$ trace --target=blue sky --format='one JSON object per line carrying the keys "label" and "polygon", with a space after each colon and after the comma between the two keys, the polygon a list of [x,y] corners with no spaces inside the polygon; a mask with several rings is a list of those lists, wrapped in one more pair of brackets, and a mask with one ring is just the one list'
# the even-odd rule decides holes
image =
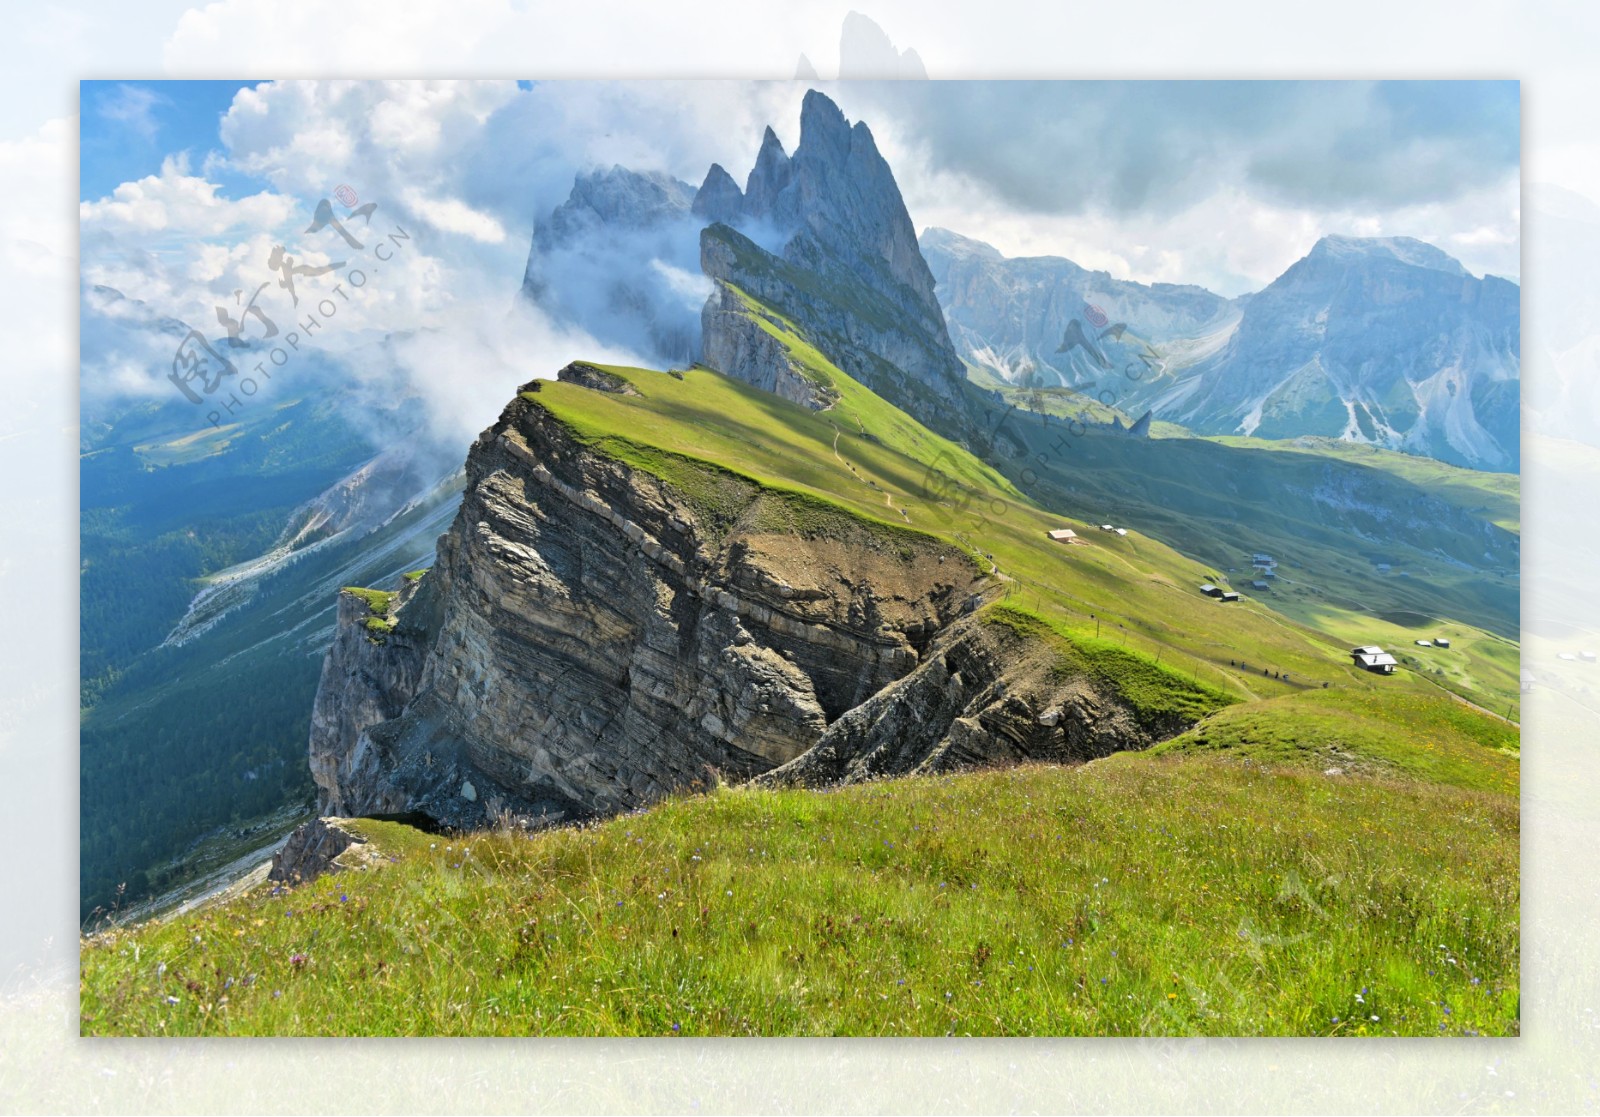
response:
{"label": "blue sky", "polygon": [[[257,82],[231,81],[84,81],[80,82],[80,200],[94,200],[111,194],[120,183],[159,173],[164,158],[183,152],[189,153],[191,166],[201,168],[208,153],[219,148],[219,125],[239,89]],[[246,176],[236,176],[222,185],[234,189],[253,184]]]}

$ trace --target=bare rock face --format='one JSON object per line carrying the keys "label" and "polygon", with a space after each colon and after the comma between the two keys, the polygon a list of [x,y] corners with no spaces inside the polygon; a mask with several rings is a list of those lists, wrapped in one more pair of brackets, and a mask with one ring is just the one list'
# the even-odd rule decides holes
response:
{"label": "bare rock face", "polygon": [[366,839],[346,825],[346,820],[335,817],[325,817],[312,820],[293,831],[284,844],[274,855],[268,879],[284,883],[304,883],[327,873],[363,867],[369,859]]}
{"label": "bare rock face", "polygon": [[910,774],[929,774],[979,766],[1026,762],[1077,763],[1147,746],[1186,727],[1175,720],[1170,724],[1143,723],[1117,697],[1084,678],[1057,671],[1048,648],[1005,627],[975,618],[959,622],[938,639],[915,670],[831,724],[814,748],[758,779],[766,784],[814,786]]}
{"label": "bare rock face", "polygon": [[346,789],[371,786],[378,778],[379,758],[361,732],[367,727],[398,716],[417,691],[426,662],[432,634],[418,622],[428,610],[431,591],[417,608],[409,608],[426,580],[404,579],[387,606],[387,617],[376,614],[369,597],[349,590],[341,591],[333,646],[326,655],[311,718],[310,767],[319,791],[319,813],[335,815],[368,812],[379,808],[366,796],[354,804],[347,802]]}
{"label": "bare rock face", "polygon": [[[930,539],[841,516],[825,533],[786,528],[784,498],[741,477],[704,467],[717,498],[696,508],[648,473],[589,450],[538,404],[535,381],[473,445],[462,508],[421,587],[391,608],[389,640],[373,644],[358,608],[341,606],[340,632],[329,654],[312,739],[312,764],[327,803],[351,814],[421,811],[443,825],[469,827],[508,816],[555,821],[629,809],[698,783],[742,781],[792,760],[819,741],[831,723],[916,667],[934,637],[975,604],[987,583],[961,551]],[[589,377],[575,368],[564,379]]]}
{"label": "bare rock face", "polygon": [[808,377],[790,358],[783,344],[760,326],[754,314],[746,309],[735,292],[720,281],[702,311],[705,364],[811,410],[823,410],[833,404],[833,393]]}

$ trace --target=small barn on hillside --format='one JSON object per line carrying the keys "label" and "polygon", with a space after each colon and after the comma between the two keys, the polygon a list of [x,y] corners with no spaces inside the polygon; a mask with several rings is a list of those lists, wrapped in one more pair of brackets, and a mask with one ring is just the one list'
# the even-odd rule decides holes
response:
{"label": "small barn on hillside", "polygon": [[1048,535],[1051,540],[1059,543],[1070,544],[1078,542],[1080,537],[1073,529],[1068,528],[1049,530]]}
{"label": "small barn on hillside", "polygon": [[1352,649],[1351,653],[1354,663],[1359,667],[1372,672],[1387,675],[1393,674],[1397,665],[1396,658],[1378,646],[1365,646]]}

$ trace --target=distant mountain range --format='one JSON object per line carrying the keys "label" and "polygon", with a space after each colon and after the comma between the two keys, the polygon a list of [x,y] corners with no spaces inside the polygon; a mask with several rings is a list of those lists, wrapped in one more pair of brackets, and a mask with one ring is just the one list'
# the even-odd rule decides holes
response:
{"label": "distant mountain range", "polygon": [[1153,408],[1155,415],[1205,434],[1242,434],[1270,438],[1316,435],[1368,443],[1481,469],[1516,471],[1520,460],[1520,289],[1500,277],[1475,278],[1447,253],[1416,239],[1327,237],[1261,292],[1230,300],[1194,286],[1132,284],[1055,257],[1006,258],[990,246],[938,228],[920,238],[962,358],[1014,383],[1039,382],[1080,388],[1127,411]]}

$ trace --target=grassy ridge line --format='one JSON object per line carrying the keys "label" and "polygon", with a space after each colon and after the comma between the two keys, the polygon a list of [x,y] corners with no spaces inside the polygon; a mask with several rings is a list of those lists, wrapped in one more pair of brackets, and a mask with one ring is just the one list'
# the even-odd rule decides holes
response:
{"label": "grassy ridge line", "polygon": [[[1096,538],[1098,546],[1064,547],[1046,541],[1043,531],[1061,520],[1023,504],[1006,505],[1011,514],[988,524],[983,540],[1009,578],[1019,575],[1043,590],[1013,593],[987,616],[1035,638],[1052,637],[1075,667],[1109,683],[1146,717],[1181,717],[1187,723],[1214,713],[1231,699],[1326,693],[1316,709],[1351,707],[1350,720],[1324,726],[1344,732],[1349,750],[1365,758],[1343,762],[1397,776],[1432,778],[1487,789],[1514,789],[1516,774],[1499,738],[1487,748],[1463,747],[1453,754],[1465,766],[1481,753],[1486,771],[1472,776],[1431,763],[1420,743],[1434,732],[1434,722],[1459,716],[1479,718],[1417,678],[1372,679],[1346,665],[1348,643],[1306,630],[1254,603],[1222,607],[1193,591],[1188,578],[1204,578],[1204,570],[1149,541]],[[905,498],[919,528],[884,523],[853,494],[878,495],[862,479],[906,475],[905,455],[880,441],[843,445],[857,469],[852,474],[828,452],[835,430],[831,413],[811,413],[707,370],[690,370],[682,381],[642,369],[608,368],[640,392],[634,397],[545,384],[534,401],[576,433],[602,450],[636,464],[707,507],[721,502],[726,523],[745,515],[768,478],[798,476],[804,482],[803,498],[832,515],[866,516],[878,530],[901,532],[931,526],[936,537],[971,544],[949,509],[912,493]],[[1118,626],[1118,613],[1138,622],[1156,618],[1166,626],[1138,632],[1160,636],[1148,646]],[[1314,765],[1319,772],[1334,763],[1312,747],[1277,753],[1277,759]],[[1313,680],[1303,685],[1263,675],[1267,663]],[[857,389],[842,373],[833,381],[841,392],[840,409]],[[1099,639],[1091,612],[1104,619],[1105,639]],[[1278,715],[1268,711],[1261,716],[1274,726]],[[1322,692],[1323,678],[1338,688]]]}
{"label": "grassy ridge line", "polygon": [[[1010,582],[1009,605],[1043,618],[1071,640],[1092,640],[1101,628],[1144,656],[1238,697],[1271,698],[1331,683],[1342,692],[1436,693],[1419,678],[1375,680],[1348,666],[1347,648],[1360,640],[1308,630],[1253,601],[1223,608],[1197,594],[1193,585],[1210,579],[1210,570],[1135,532],[1124,540],[1093,533],[1090,546],[1063,548],[1044,539],[1045,530],[1068,522],[1012,495],[1013,488],[985,489],[994,472],[962,448],[939,438],[835,368],[785,326],[782,316],[760,314],[760,305],[741,295],[753,317],[840,396],[832,410],[812,412],[705,369],[691,370],[679,377],[612,365],[605,370],[630,383],[638,395],[603,394],[567,384],[544,384],[536,397],[539,405],[584,438],[624,456],[683,490],[719,496],[705,479],[737,476],[821,497],[826,505],[882,524],[885,507],[907,509],[914,528],[992,556]],[[1463,647],[1452,656],[1471,667],[1483,657],[1468,658],[1474,632],[1460,626]],[[1408,734],[1408,700],[1395,703],[1394,733]],[[928,481],[936,473],[963,486],[959,492]],[[750,497],[741,489],[734,504],[742,509]]]}
{"label": "grassy ridge line", "polygon": [[[763,496],[775,497],[795,517],[786,525],[811,538],[822,534],[842,521],[866,528],[891,540],[896,538],[960,551],[977,563],[977,553],[969,546],[847,505],[820,491],[688,454],[668,450],[605,430],[604,426],[569,415],[558,415],[542,402],[541,393],[527,392],[520,396],[565,426],[575,439],[604,456],[636,468],[664,483],[712,523],[726,527],[740,521]],[[610,372],[625,371],[618,366],[596,366]],[[631,372],[648,373],[641,369],[627,369]]]}
{"label": "grassy ridge line", "polygon": [[[619,425],[569,405],[546,385],[538,392],[523,393],[523,398],[563,424],[573,436],[598,452],[638,468],[673,488],[706,518],[726,528],[742,518],[756,496],[742,489],[729,490],[729,479],[760,487],[761,491],[829,516],[843,516],[884,535],[960,549],[982,570],[988,566],[970,540],[956,533],[927,531],[887,521],[858,506],[840,502],[826,482],[800,487],[746,459],[733,468],[724,460],[672,450],[612,433]],[[926,431],[833,368],[828,381],[841,393],[837,410],[851,417],[866,415],[875,420],[870,426],[858,418],[859,426],[875,435],[881,430],[891,431],[889,437],[876,439],[876,445],[904,460],[907,451],[942,454],[954,473],[979,483],[987,480],[986,469],[958,447]],[[1127,696],[1137,709],[1178,713],[1188,702],[1158,703],[1149,692],[1155,678],[1169,682],[1177,693],[1195,693],[1188,678],[1158,666],[1144,649],[1124,649],[1055,623],[1049,631],[1081,649],[1104,648],[1105,656],[1078,657],[1120,664],[1115,672],[1102,664],[1095,673],[1108,681],[1141,679],[1142,691]],[[619,366],[595,366],[628,381],[640,394],[636,397],[587,393],[570,401],[602,407],[620,400],[633,411],[675,381],[649,370]],[[741,394],[754,393],[763,404],[771,397],[713,373],[697,370],[689,377],[714,377],[718,388]],[[1019,604],[1003,615],[1021,632],[1023,614],[1036,615]],[[1190,720],[1222,704],[1208,699],[1196,704]],[[1207,685],[1199,691],[1220,697],[1225,692]],[[1030,628],[1025,635],[1042,635],[1043,628]],[[1002,481],[1008,499],[1016,491]],[[875,412],[893,412],[887,422]],[[814,525],[810,530],[827,530],[826,525]]]}
{"label": "grassy ridge line", "polygon": [[727,788],[584,829],[446,839],[383,823],[359,823],[394,863],[275,892],[267,888],[193,918],[118,931],[87,942],[82,956],[81,1023],[85,1035],[947,1035],[1515,1035],[1519,1029],[1516,799],[1423,784],[1341,779],[1220,762],[1124,754],[1077,769],[1038,767],[890,781],[824,793]]}

